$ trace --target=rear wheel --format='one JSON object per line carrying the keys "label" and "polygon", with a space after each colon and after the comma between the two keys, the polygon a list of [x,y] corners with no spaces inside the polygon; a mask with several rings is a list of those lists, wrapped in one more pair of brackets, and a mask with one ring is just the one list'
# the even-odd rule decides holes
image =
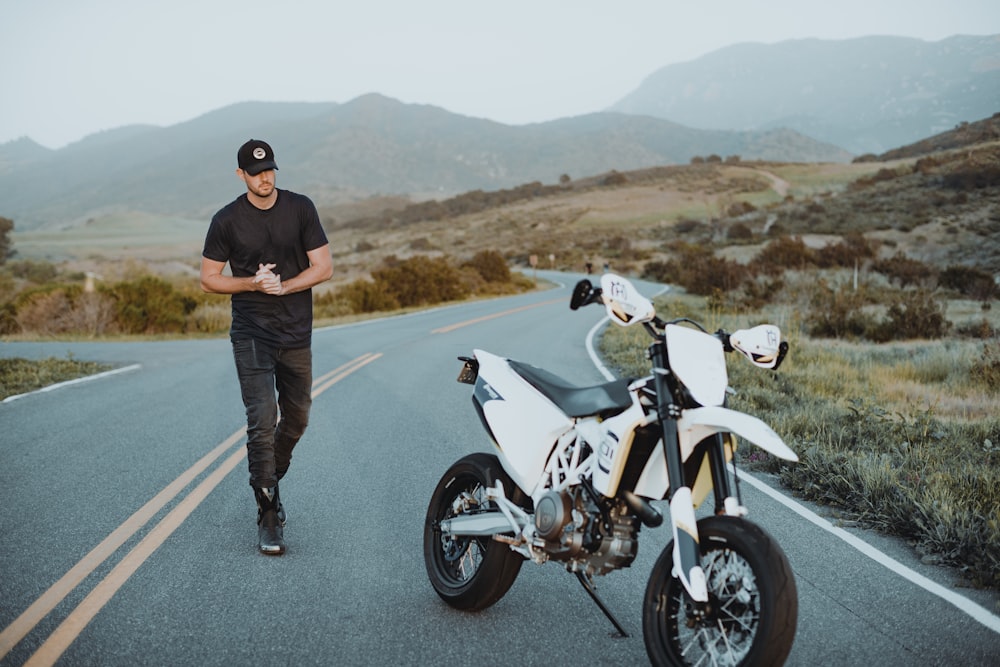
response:
{"label": "rear wheel", "polygon": [[433,494],[427,511],[424,530],[424,551],[425,565],[431,584],[440,597],[453,607],[465,610],[480,610],[491,606],[507,592],[519,573],[524,558],[504,544],[487,537],[454,537],[441,533],[440,521],[468,512],[499,511],[494,502],[486,500],[485,489],[501,481],[507,497],[516,502],[521,493],[503,470],[496,455],[477,453],[464,457],[451,466],[439,482]]}
{"label": "rear wheel", "polygon": [[648,655],[653,665],[782,665],[791,649],[797,624],[797,593],[793,573],[786,557],[775,540],[763,529],[748,521],[732,517],[714,516],[698,521],[702,566],[707,579],[709,599],[707,614],[698,617],[679,579],[672,576],[672,543],[665,548],[656,562],[644,598],[643,631]]}

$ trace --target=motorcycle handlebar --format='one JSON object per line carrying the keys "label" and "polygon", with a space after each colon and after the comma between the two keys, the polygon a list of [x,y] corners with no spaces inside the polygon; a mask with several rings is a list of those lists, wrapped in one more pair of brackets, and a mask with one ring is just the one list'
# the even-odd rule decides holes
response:
{"label": "motorcycle handlebar", "polygon": [[749,359],[753,364],[766,369],[775,370],[780,366],[789,348],[788,342],[780,340],[780,331],[777,326],[767,324],[755,326],[750,329],[728,333],[720,329],[715,335],[722,341],[725,351],[738,351]]}
{"label": "motorcycle handlebar", "polygon": [[572,294],[570,302],[570,309],[575,311],[581,307],[589,304],[602,302],[602,289],[599,287],[594,287],[589,280],[582,280],[577,283]]}
{"label": "motorcycle handlebar", "polygon": [[[777,370],[787,353],[789,346],[786,341],[780,341],[780,332],[775,325],[760,325],[749,329],[730,333],[720,329],[712,334],[722,342],[724,352],[738,351],[759,367]],[[583,306],[604,302],[602,287],[594,286],[588,279],[582,279],[574,288],[570,302],[570,310],[576,310]],[[692,324],[702,331],[708,333],[700,324],[688,318],[682,318],[666,321],[654,314],[651,319],[642,322],[644,327],[653,338],[660,339],[667,325],[685,322]]]}

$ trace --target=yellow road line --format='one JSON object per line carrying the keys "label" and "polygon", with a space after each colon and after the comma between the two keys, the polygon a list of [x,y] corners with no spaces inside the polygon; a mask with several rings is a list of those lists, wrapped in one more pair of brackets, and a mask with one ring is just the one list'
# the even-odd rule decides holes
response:
{"label": "yellow road line", "polygon": [[[40,621],[87,577],[116,551],[192,481],[245,436],[246,426],[236,431],[177,478],[131,516],[46,591],[0,634],[0,660],[36,626]],[[242,447],[228,458],[172,510],[87,596],[25,664],[36,665],[53,665],[90,621],[135,571],[181,524],[193,510],[246,455]],[[383,355],[367,353],[313,380],[313,399],[345,377]]]}
{"label": "yellow road line", "polygon": [[96,615],[134,573],[163,543],[222,480],[231,471],[246,457],[242,449],[235,452],[210,474],[151,530],[112,570],[84,599],[55,630],[24,665],[28,667],[36,667],[53,665]]}
{"label": "yellow road line", "polygon": [[331,386],[345,377],[371,362],[381,357],[382,353],[374,354],[369,353],[357,359],[352,362],[353,366],[342,371],[338,369],[327,374],[315,382],[314,385],[325,381],[325,383],[314,389],[313,396],[314,397],[321,393]]}
{"label": "yellow road line", "polygon": [[246,427],[242,427],[167,486],[132,515],[47,590],[14,621],[0,633],[0,660],[77,586],[149,521],[186,486],[206,469],[220,456],[245,435]]}
{"label": "yellow road line", "polygon": [[521,307],[501,312],[462,322],[432,330],[433,334],[447,333],[460,328],[527,310],[551,304],[564,302],[565,298],[561,298]]}

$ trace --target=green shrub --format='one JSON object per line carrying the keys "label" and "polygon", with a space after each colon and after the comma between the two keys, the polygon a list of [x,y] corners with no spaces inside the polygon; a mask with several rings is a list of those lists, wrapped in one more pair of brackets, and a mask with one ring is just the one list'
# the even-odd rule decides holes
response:
{"label": "green shrub", "polygon": [[21,329],[16,317],[16,308],[13,302],[0,304],[0,335],[16,333]]}
{"label": "green shrub", "polygon": [[385,282],[359,279],[338,290],[337,294],[346,299],[350,306],[351,312],[360,314],[395,310],[400,308],[401,304],[395,296],[387,290]]}
{"label": "green shrub", "polygon": [[730,226],[727,231],[727,239],[738,241],[741,240],[749,240],[753,238],[753,233],[749,226],[741,222],[737,222]]}
{"label": "green shrub", "polygon": [[659,282],[677,284],[692,294],[708,295],[717,290],[727,292],[739,288],[744,282],[752,277],[746,267],[734,261],[716,257],[710,247],[681,242],[674,245],[673,249],[675,257],[669,260],[649,262],[644,268],[642,276]]}
{"label": "green shrub", "polygon": [[1000,345],[995,341],[983,343],[979,359],[974,362],[970,370],[970,376],[973,382],[984,386],[993,391],[1000,391]]}
{"label": "green shrub", "polygon": [[197,303],[195,299],[177,292],[169,282],[155,276],[143,276],[136,280],[119,282],[108,289],[108,293],[114,299],[116,312],[116,322],[123,333],[138,334],[183,332],[185,328],[186,316],[195,310]]}
{"label": "green shrub", "polygon": [[945,175],[942,180],[942,186],[954,190],[975,190],[1000,185],[1000,166],[993,165],[969,164],[951,173]]}
{"label": "green shrub", "polygon": [[30,260],[22,260],[10,262],[6,265],[12,275],[38,285],[51,282],[55,280],[58,274],[58,270],[56,266],[50,262]]}
{"label": "green shrub", "polygon": [[940,287],[951,289],[975,299],[987,301],[993,298],[997,291],[997,286],[992,275],[985,271],[972,267],[952,265],[941,272],[938,281]]}
{"label": "green shrub", "polygon": [[752,267],[755,272],[771,275],[781,274],[784,270],[802,270],[816,263],[815,253],[805,245],[804,241],[799,237],[782,236],[771,241],[757,254],[752,263]]}
{"label": "green shrub", "polygon": [[869,336],[877,342],[919,338],[940,338],[946,334],[951,324],[945,317],[943,304],[935,299],[932,293],[926,290],[910,290],[901,292],[889,305],[887,314],[888,318],[870,331]]}
{"label": "green shrub", "polygon": [[874,318],[862,310],[868,302],[865,292],[850,289],[845,284],[835,289],[831,287],[824,281],[820,281],[811,292],[809,310],[806,319],[806,329],[812,336],[856,339],[864,337],[874,324]]}
{"label": "green shrub", "polygon": [[832,268],[837,267],[852,268],[862,260],[875,257],[877,252],[875,245],[859,234],[850,234],[842,239],[839,243],[827,245],[816,251],[814,255],[817,265],[822,268]]}
{"label": "green shrub", "polygon": [[876,261],[872,266],[873,270],[884,275],[904,288],[911,285],[924,285],[936,276],[937,272],[935,268],[922,262],[907,257],[898,251],[893,257]]}
{"label": "green shrub", "polygon": [[444,258],[431,258],[424,256],[415,256],[402,261],[395,261],[392,265],[381,268],[372,272],[373,279],[388,294],[395,298],[400,307],[406,307],[433,304],[461,299],[467,296],[456,268]]}
{"label": "green shrub", "polygon": [[482,278],[485,282],[497,282],[503,283],[511,281],[511,274],[507,263],[503,256],[498,252],[494,250],[484,250],[476,253],[472,259],[463,265],[474,269]]}

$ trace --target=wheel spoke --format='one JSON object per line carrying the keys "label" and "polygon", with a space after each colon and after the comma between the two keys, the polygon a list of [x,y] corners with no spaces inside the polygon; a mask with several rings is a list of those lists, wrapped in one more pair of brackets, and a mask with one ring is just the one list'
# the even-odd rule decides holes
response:
{"label": "wheel spoke", "polygon": [[676,611],[676,619],[671,622],[676,629],[675,639],[680,654],[687,665],[737,665],[749,651],[759,619],[759,611],[756,606],[757,598],[756,582],[752,569],[741,555],[729,549],[712,550],[702,556],[702,566],[708,582],[712,610],[705,619],[691,619],[684,605],[685,594],[680,586],[675,587],[672,606]]}
{"label": "wheel spoke", "polygon": [[479,566],[482,561],[483,555],[482,547],[478,541],[470,540],[467,547],[461,557],[458,561],[456,571],[460,580],[464,581],[473,577],[478,570]]}

